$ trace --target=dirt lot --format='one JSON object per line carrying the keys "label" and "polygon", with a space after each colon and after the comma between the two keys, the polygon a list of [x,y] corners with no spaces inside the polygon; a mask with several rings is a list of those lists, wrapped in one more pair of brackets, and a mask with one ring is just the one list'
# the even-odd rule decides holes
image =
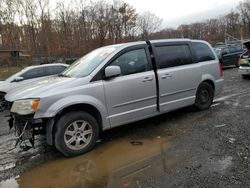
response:
{"label": "dirt lot", "polygon": [[0,114],[0,187],[43,187],[115,187],[152,187],[181,187],[185,188],[190,187],[246,188],[250,187],[250,88],[250,80],[242,80],[236,68],[224,70],[225,86],[223,93],[218,96],[209,110],[200,112],[196,112],[191,108],[182,109],[174,112],[121,127],[105,132],[94,150],[84,155],[69,159],[65,158],[52,147],[44,145],[44,138],[39,138],[35,148],[23,153],[20,148],[13,149],[13,132],[9,132],[4,114]]}

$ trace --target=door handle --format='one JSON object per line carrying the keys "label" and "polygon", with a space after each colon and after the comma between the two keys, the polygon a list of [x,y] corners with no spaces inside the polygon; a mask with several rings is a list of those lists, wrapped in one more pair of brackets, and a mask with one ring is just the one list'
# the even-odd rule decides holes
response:
{"label": "door handle", "polygon": [[170,74],[166,74],[161,77],[162,79],[171,78],[173,76]]}
{"label": "door handle", "polygon": [[151,81],[154,79],[152,77],[146,77],[142,80],[144,81],[142,82]]}

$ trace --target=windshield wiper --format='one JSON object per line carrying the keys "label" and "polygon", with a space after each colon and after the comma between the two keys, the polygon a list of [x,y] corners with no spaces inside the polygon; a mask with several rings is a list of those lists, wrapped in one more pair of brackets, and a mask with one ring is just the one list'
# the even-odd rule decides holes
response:
{"label": "windshield wiper", "polygon": [[70,78],[70,76],[69,75],[59,74],[58,77],[65,77]]}

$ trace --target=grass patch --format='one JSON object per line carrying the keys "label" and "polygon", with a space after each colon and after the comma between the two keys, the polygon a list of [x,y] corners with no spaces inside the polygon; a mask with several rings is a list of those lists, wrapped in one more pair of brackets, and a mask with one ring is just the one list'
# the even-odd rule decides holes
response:
{"label": "grass patch", "polygon": [[19,66],[7,66],[5,67],[0,67],[0,80],[4,80],[10,76],[18,72],[24,68],[25,67]]}

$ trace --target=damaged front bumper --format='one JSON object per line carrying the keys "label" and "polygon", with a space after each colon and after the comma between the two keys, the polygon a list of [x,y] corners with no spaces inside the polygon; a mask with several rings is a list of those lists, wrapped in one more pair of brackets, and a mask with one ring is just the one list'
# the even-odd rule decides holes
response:
{"label": "damaged front bumper", "polygon": [[0,112],[2,112],[6,110],[7,110],[6,103],[6,101],[0,100]]}
{"label": "damaged front bumper", "polygon": [[4,99],[4,96],[1,96],[1,93],[0,96],[0,112],[7,111],[5,110],[10,110],[10,108],[12,104],[12,103],[9,102]]}
{"label": "damaged front bumper", "polygon": [[[10,129],[14,128],[15,132],[16,142],[15,146],[19,145],[18,144],[22,147],[27,148],[25,149],[33,147],[34,149],[35,137],[37,135],[44,135],[46,132],[46,120],[40,119],[34,119],[33,116],[35,115],[19,115],[14,113],[10,113],[9,125]],[[27,144],[27,140],[30,144],[30,145]]]}

